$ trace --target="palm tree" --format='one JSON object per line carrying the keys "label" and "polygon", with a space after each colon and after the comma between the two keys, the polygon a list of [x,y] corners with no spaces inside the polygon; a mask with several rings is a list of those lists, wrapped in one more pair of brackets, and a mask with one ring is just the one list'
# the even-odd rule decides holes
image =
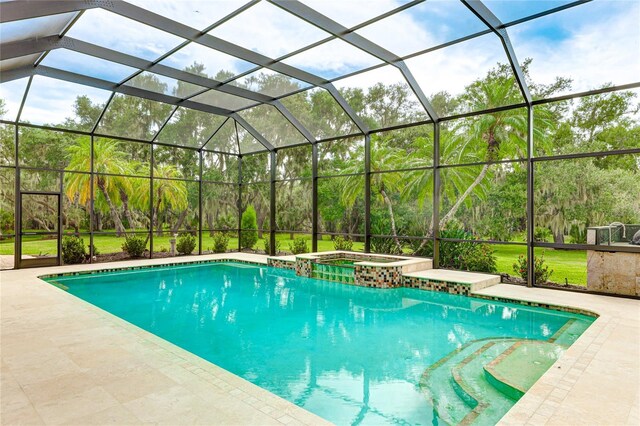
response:
{"label": "palm tree", "polygon": [[[371,152],[371,183],[372,193],[376,194],[386,207],[389,217],[392,236],[397,247],[400,252],[402,251],[402,245],[399,239],[393,206],[393,203],[389,194],[400,193],[402,188],[402,183],[400,174],[396,173],[381,173],[382,171],[387,170],[397,169],[399,164],[406,160],[399,151],[385,146],[381,146]],[[353,206],[358,198],[363,195],[364,188],[361,184],[362,180],[360,173],[362,168],[360,156],[356,155],[351,163],[344,169],[344,173],[349,175],[342,178],[344,189],[342,195],[343,201],[346,206]]]}
{"label": "palm tree", "polygon": [[[154,169],[154,205],[152,211],[152,216],[151,227],[156,229],[156,235],[162,236],[162,224],[159,220],[160,211],[164,211],[165,215],[169,209],[182,210],[186,210],[188,206],[188,195],[186,183],[181,180],[169,180],[172,179],[180,179],[183,177],[181,173],[175,165],[167,164],[158,164]],[[135,204],[142,206],[149,206],[150,194],[148,190],[136,191]]]}
{"label": "palm tree", "polygon": [[[113,222],[118,236],[124,235],[125,231],[115,200],[119,200],[120,189],[130,190],[130,186],[126,178],[114,175],[126,174],[128,167],[128,162],[118,143],[112,140],[99,138],[93,141],[93,162],[94,172],[99,174],[95,176],[95,185],[103,197]],[[91,178],[89,174],[71,173],[66,173],[65,178],[66,195],[71,202],[77,198],[78,202],[88,208],[91,197]],[[67,152],[71,156],[67,170],[91,170],[91,138],[80,138],[75,144],[68,147]]]}

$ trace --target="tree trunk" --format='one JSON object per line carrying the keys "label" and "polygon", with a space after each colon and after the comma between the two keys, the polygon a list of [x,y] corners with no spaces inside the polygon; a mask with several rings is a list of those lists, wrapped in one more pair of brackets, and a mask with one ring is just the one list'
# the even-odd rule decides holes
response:
{"label": "tree trunk", "polygon": [[564,244],[564,231],[562,227],[559,227],[554,233],[554,243],[559,244]]}
{"label": "tree trunk", "polygon": [[161,202],[161,201],[162,200],[158,199],[156,206],[153,212],[152,219],[152,226],[151,228],[155,227],[156,229],[156,235],[158,236],[162,236],[162,226],[159,222],[159,210]]}
{"label": "tree trunk", "polygon": [[126,218],[130,229],[135,230],[136,226],[136,222],[133,218],[131,210],[129,209],[128,202],[128,196],[124,190],[120,189],[119,192],[122,203],[123,201],[123,205],[124,213]]}
{"label": "tree trunk", "polygon": [[186,209],[181,212],[175,225],[172,229],[172,234],[174,234],[178,232],[181,228],[183,223],[186,218],[188,211],[188,209]]}
{"label": "tree trunk", "polygon": [[446,215],[441,219],[439,225],[440,229],[443,229],[445,226],[455,215],[466,199],[481,182],[485,178],[490,166],[489,164],[485,164],[479,174],[474,181],[465,191],[461,196],[459,196],[456,202]]}
{"label": "tree trunk", "polygon": [[[469,186],[443,218],[439,221],[439,229],[443,229],[448,222],[453,218],[466,199],[487,175],[490,164],[485,164],[473,183]],[[429,233],[425,235],[419,247],[414,252],[414,254],[423,249],[427,242],[431,240],[431,236],[433,236],[434,226],[434,219],[432,216],[431,224],[429,228]]]}
{"label": "tree trunk", "polygon": [[393,237],[400,254],[402,251],[402,246],[398,238],[393,209],[392,203],[385,190],[380,188],[380,192],[382,196],[384,201],[387,206],[390,219]]}
{"label": "tree trunk", "polygon": [[110,197],[106,189],[104,179],[98,179],[98,186],[102,193],[109,207],[111,217],[114,223],[116,231],[116,236],[121,236],[125,233],[125,229],[123,225],[117,210]]}
{"label": "tree trunk", "polygon": [[214,232],[213,230],[214,228],[213,215],[212,215],[209,213],[208,213],[204,216],[206,217],[206,221],[208,225],[208,229],[210,230],[210,236],[213,236]]}
{"label": "tree trunk", "polygon": [[100,212],[94,212],[94,230],[97,231],[102,231],[102,223],[101,216]]}

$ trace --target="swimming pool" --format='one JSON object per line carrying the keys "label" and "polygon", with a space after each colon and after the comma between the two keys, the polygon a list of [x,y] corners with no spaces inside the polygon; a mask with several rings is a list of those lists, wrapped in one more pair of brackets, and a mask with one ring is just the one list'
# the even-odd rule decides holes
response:
{"label": "swimming pool", "polygon": [[[164,267],[51,278],[47,279],[76,296],[161,337],[337,424],[383,423],[412,424],[457,423],[465,419],[481,424],[495,423],[513,404],[517,397],[497,390],[485,368],[509,351],[526,357],[540,350],[542,355],[535,360],[554,358],[592,322],[591,317],[441,293],[404,288],[383,290],[359,287],[296,276],[294,272],[276,268],[229,262]],[[505,365],[517,369],[517,360],[511,359],[509,363],[499,363],[494,370],[503,375]],[[534,348],[516,346],[517,342],[536,343]]]}

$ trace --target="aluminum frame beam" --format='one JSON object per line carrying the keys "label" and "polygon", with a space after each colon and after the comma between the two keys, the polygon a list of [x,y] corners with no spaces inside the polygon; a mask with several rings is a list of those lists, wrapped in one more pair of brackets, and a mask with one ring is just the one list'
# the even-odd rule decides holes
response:
{"label": "aluminum frame beam", "polygon": [[[314,86],[333,85],[326,80],[313,74],[275,60],[266,56],[216,37],[147,10],[125,2],[120,1],[100,4],[103,9],[122,16],[191,41],[269,69],[299,80],[304,81]],[[356,116],[354,111],[349,107],[343,108],[348,116],[355,122]],[[340,103],[344,100],[336,89],[331,95]]]}
{"label": "aluminum frame beam", "polygon": [[38,0],[19,0],[19,1],[0,2],[0,23],[3,23],[65,13],[80,11],[99,7],[99,1],[79,0],[50,0],[46,1]]}
{"label": "aluminum frame beam", "polygon": [[229,116],[234,111],[199,103],[160,93],[150,91],[130,86],[119,86],[111,82],[83,75],[48,67],[42,66],[36,67],[28,66],[15,71],[17,74],[19,71],[22,77],[40,75],[74,83],[114,92],[138,97],[177,106],[181,106],[192,109],[222,116]]}
{"label": "aluminum frame beam", "polygon": [[[282,103],[272,97],[229,84],[225,84],[211,78],[199,76],[167,66],[148,61],[126,54],[79,40],[67,37],[50,36],[45,38],[28,40],[5,44],[0,46],[0,60],[8,59],[23,56],[27,54],[37,53],[62,48],[136,68],[142,69],[172,78],[254,101],[276,107],[291,124],[310,142],[314,142],[315,138],[290,112]],[[24,75],[18,74],[9,74],[10,79],[19,78]],[[125,84],[117,84],[117,87],[130,87]],[[193,102],[188,97],[182,103]],[[37,68],[44,67],[40,64]]]}
{"label": "aluminum frame beam", "polygon": [[8,43],[0,45],[0,60],[8,59],[58,49],[65,49],[92,56],[101,59],[144,70],[204,87],[262,103],[270,103],[274,98],[269,96],[231,85],[224,84],[211,78],[199,76],[167,66],[158,64],[133,56],[66,36],[61,38],[55,35],[47,37]]}
{"label": "aluminum frame beam", "polygon": [[[222,83],[212,79],[195,75],[184,71],[146,61],[136,57],[79,40],[66,37],[51,36],[40,39],[28,40],[7,44],[0,46],[0,59],[7,59],[54,49],[63,48],[136,68],[145,68],[152,72],[221,92],[256,101],[256,102],[274,106],[310,143],[315,142],[315,138],[281,102],[271,97],[235,86]],[[112,91],[130,94],[130,90],[136,88],[122,84],[113,83],[78,74],[40,65],[34,68],[31,66],[2,73],[2,82],[9,81],[29,75],[38,74]],[[186,99],[174,104],[169,99],[159,101],[175,105],[187,107],[191,104],[206,105]],[[218,110],[217,115],[229,116],[232,110],[210,106]],[[138,97],[146,97],[156,92],[145,91],[147,95]],[[73,79],[74,74],[77,79]]]}
{"label": "aluminum frame beam", "polygon": [[432,121],[437,121],[439,117],[435,110],[428,100],[409,69],[400,57],[354,32],[335,21],[325,16],[308,6],[296,0],[267,0],[271,3],[301,19],[331,34],[365,52],[399,69],[410,88],[414,93]]}
{"label": "aluminum frame beam", "polygon": [[481,0],[461,0],[462,3],[477,17],[495,33],[500,39],[511,67],[514,74],[522,95],[528,106],[531,106],[533,100],[525,79],[524,73],[518,61],[505,26],[484,4]]}
{"label": "aluminum frame beam", "polygon": [[[234,112],[229,116],[232,118],[255,138],[259,142],[269,151],[275,151],[275,147],[265,138],[252,126],[243,118],[238,114]],[[237,136],[237,130],[236,133]]]}
{"label": "aluminum frame beam", "polygon": [[271,104],[301,133],[308,142],[314,144],[316,140],[315,136],[303,125],[299,121],[296,117],[292,115],[290,111],[278,100],[271,102]]}

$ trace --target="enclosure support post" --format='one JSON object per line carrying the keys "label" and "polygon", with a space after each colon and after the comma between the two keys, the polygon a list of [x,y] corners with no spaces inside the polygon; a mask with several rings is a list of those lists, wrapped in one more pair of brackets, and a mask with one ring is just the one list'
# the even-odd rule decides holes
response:
{"label": "enclosure support post", "polygon": [[319,217],[318,212],[318,148],[316,142],[312,146],[312,248],[312,252],[318,252],[318,229],[319,231],[318,221]]}
{"label": "enclosure support post", "polygon": [[527,109],[528,126],[527,129],[527,236],[526,240],[527,244],[527,286],[531,287],[535,285],[535,253],[533,244],[534,242],[534,232],[535,226],[534,219],[534,165],[532,159],[534,155],[533,144],[533,121],[534,113],[533,108],[530,104]]}
{"label": "enclosure support post", "polygon": [[199,213],[198,226],[198,247],[198,254],[201,256],[203,252],[202,247],[203,242],[202,233],[202,227],[203,221],[202,222],[203,211],[202,204],[203,182],[203,152],[200,148],[199,153],[199,174],[198,201],[199,199],[198,208]]}
{"label": "enclosure support post", "polygon": [[237,233],[238,239],[238,244],[237,248],[240,253],[242,250],[241,240],[242,232],[242,213],[243,215],[242,206],[242,192],[243,186],[242,163],[242,155],[238,155],[238,197],[237,201],[238,219],[237,225],[238,225]]}
{"label": "enclosure support post", "polygon": [[153,217],[158,214],[157,218],[159,222],[159,212],[154,212],[154,170],[155,166],[154,151],[154,146],[152,143],[150,146],[150,194],[149,198],[150,202],[149,210],[151,217],[150,216],[149,237],[149,258],[153,257],[154,228],[153,230],[154,222]]}
{"label": "enclosure support post", "polygon": [[365,217],[365,245],[364,249],[365,253],[369,253],[371,250],[371,218],[370,212],[371,208],[370,204],[371,184],[371,157],[370,134],[366,132],[365,137],[365,162],[364,166],[365,176],[364,199]]}
{"label": "enclosure support post", "polygon": [[19,125],[16,123],[20,122],[21,115],[34,77],[30,77],[27,83],[16,118],[15,125],[15,160],[14,164],[15,168],[15,182],[14,205],[15,212],[14,219],[14,229],[15,235],[14,239],[15,243],[14,254],[14,269],[18,269],[21,267],[22,249],[22,233],[21,200],[20,192],[21,188],[21,177],[19,153],[20,152],[19,143]]}
{"label": "enclosure support post", "polygon": [[14,167],[14,182],[15,186],[14,191],[14,269],[18,269],[20,266],[21,252],[21,228],[20,230],[21,217],[20,195],[20,174],[18,149],[19,127],[16,123],[15,128],[15,143],[14,150],[15,148]]}
{"label": "enclosure support post", "polygon": [[436,121],[434,125],[433,171],[434,174],[433,179],[433,229],[433,269],[439,268],[440,255],[439,254],[440,243],[439,239],[440,205],[441,184],[440,173],[440,122]]}
{"label": "enclosure support post", "polygon": [[64,178],[64,172],[59,172],[59,178],[58,195],[57,199],[58,203],[58,207],[57,212],[58,216],[57,249],[57,266],[63,265],[62,256],[62,248],[63,226],[63,206]]}
{"label": "enclosure support post", "polygon": [[90,209],[89,214],[90,218],[89,227],[89,239],[90,243],[89,248],[89,263],[93,263],[94,249],[94,222],[95,218],[94,211],[94,136],[95,135],[91,134],[90,139],[90,194],[89,203]]}
{"label": "enclosure support post", "polygon": [[270,151],[270,234],[269,255],[273,256],[277,255],[276,246],[276,155],[277,155],[275,150]]}

